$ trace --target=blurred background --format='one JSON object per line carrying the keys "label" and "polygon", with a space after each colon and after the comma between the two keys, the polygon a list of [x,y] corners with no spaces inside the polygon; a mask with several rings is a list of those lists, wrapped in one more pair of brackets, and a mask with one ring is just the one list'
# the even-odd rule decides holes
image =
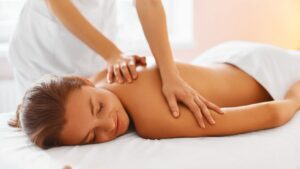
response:
{"label": "blurred background", "polygon": [[[175,58],[187,62],[198,56],[205,50],[224,41],[233,40],[243,40],[261,42],[273,44],[282,47],[292,49],[300,49],[300,0],[162,0],[166,9],[170,41],[171,41]],[[25,0],[0,0],[0,112],[6,112],[15,111],[17,103],[15,101],[13,73],[7,58],[9,44],[9,40],[12,34]],[[152,55],[143,35],[132,0],[118,0],[118,12],[119,38],[116,42],[123,51],[129,53],[137,53],[147,55]]]}

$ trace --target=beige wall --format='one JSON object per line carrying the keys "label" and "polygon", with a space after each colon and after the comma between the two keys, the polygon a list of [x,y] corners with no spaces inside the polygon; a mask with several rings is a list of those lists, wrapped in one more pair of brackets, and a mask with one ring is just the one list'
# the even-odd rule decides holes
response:
{"label": "beige wall", "polygon": [[195,0],[195,31],[197,43],[194,49],[182,50],[175,50],[175,57],[185,60],[189,60],[199,54],[206,49],[221,42],[229,40],[246,40],[270,43],[283,47],[290,48],[300,48],[300,0]]}

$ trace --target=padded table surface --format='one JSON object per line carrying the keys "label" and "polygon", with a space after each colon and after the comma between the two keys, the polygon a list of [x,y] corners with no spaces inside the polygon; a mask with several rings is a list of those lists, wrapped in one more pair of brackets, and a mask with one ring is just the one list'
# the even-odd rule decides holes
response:
{"label": "padded table surface", "polygon": [[221,137],[186,138],[155,140],[148,140],[140,138],[133,131],[113,141],[101,144],[55,148],[45,151],[38,148],[30,142],[24,134],[16,129],[10,128],[7,124],[7,120],[13,115],[10,113],[0,113],[0,169],[39,169],[43,168],[55,169],[63,168],[64,165],[70,165],[76,169],[128,169],[148,169],[159,168],[180,169],[184,168],[195,169],[203,168],[208,169],[264,169],[268,168],[277,169],[300,169],[300,115],[299,111],[290,122],[279,128],[231,136]]}

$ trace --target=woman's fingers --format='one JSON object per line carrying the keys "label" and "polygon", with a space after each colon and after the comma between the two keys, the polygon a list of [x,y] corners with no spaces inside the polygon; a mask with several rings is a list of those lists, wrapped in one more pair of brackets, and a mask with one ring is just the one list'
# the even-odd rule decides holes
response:
{"label": "woman's fingers", "polygon": [[201,109],[203,114],[207,120],[211,125],[215,124],[215,122],[209,110],[207,105],[199,98],[201,97],[197,97],[196,99],[195,97],[195,101],[197,104]]}
{"label": "woman's fingers", "polygon": [[131,73],[129,72],[127,63],[126,62],[122,62],[121,64],[120,62],[121,72],[123,76],[125,80],[126,79],[127,82],[131,83],[132,81]]}
{"label": "woman's fingers", "polygon": [[133,55],[129,57],[120,57],[117,61],[108,63],[109,64],[107,68],[107,81],[108,83],[112,83],[116,82],[121,84],[125,82],[131,83],[132,81],[137,79],[138,75],[138,73],[136,69],[137,66],[145,66],[146,64],[146,57],[142,57],[137,55]]}
{"label": "woman's fingers", "polygon": [[202,101],[206,104],[208,108],[213,110],[217,112],[218,113],[223,115],[225,113],[219,108],[220,107],[215,104],[209,101],[203,97],[201,96],[199,96]]}
{"label": "woman's fingers", "polygon": [[197,121],[201,128],[205,128],[205,125],[202,113],[202,111],[194,100],[195,99],[185,99],[184,101],[185,103],[188,107],[193,113]]}
{"label": "woman's fingers", "polygon": [[134,59],[131,59],[128,63],[128,67],[133,79],[137,79],[138,75],[137,71],[136,70],[136,64]]}
{"label": "woman's fingers", "polygon": [[168,95],[167,100],[169,107],[170,108],[173,115],[173,116],[177,118],[178,116],[179,118],[180,113],[179,115],[179,110],[176,98],[174,95]]}
{"label": "woman's fingers", "polygon": [[114,72],[113,71],[113,66],[111,65],[110,64],[107,68],[107,82],[109,83],[113,83]]}
{"label": "woman's fingers", "polygon": [[119,64],[114,64],[113,67],[114,74],[115,78],[116,79],[118,83],[123,83],[124,82],[123,79],[122,75],[120,71],[120,67]]}
{"label": "woman's fingers", "polygon": [[209,108],[213,110],[222,115],[226,114],[216,105],[214,103],[208,102],[207,104]]}

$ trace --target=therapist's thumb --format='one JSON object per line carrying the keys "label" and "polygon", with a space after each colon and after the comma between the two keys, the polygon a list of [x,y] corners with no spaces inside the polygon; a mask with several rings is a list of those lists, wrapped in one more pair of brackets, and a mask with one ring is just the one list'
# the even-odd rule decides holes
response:
{"label": "therapist's thumb", "polygon": [[168,104],[173,116],[176,118],[179,117],[179,110],[176,98],[174,97],[176,96],[171,96],[167,98],[167,100]]}

